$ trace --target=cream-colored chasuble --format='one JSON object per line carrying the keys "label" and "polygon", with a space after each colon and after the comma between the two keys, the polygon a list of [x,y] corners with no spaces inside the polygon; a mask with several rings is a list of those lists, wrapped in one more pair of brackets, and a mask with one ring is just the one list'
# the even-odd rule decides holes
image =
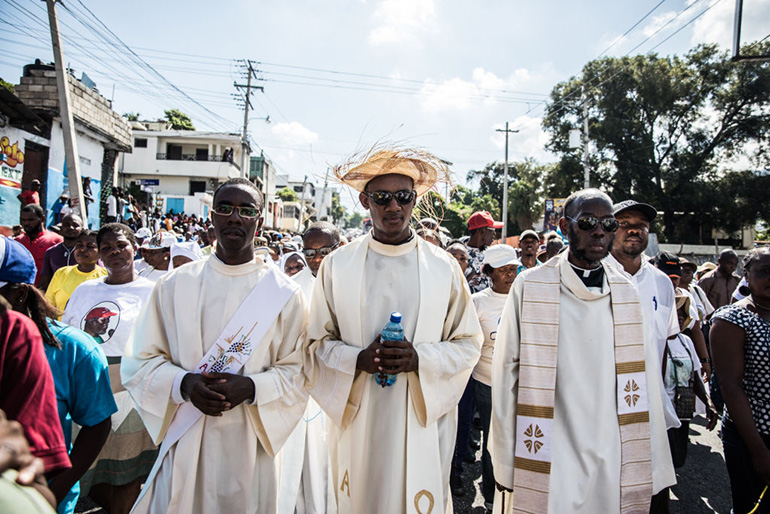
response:
{"label": "cream-colored chasuble", "polygon": [[[605,266],[605,281],[602,288],[586,288],[569,265],[566,253],[550,263],[522,274],[515,282],[503,314],[494,357],[493,376],[492,454],[497,482],[515,491],[505,495],[505,512],[648,512],[650,496],[675,482],[670,463],[660,457],[669,452],[659,393],[646,390],[649,383],[656,385],[659,366],[645,355],[637,293],[629,282]],[[503,495],[497,494],[495,509],[500,512]]]}
{"label": "cream-colored chasuble", "polygon": [[[169,512],[200,514],[215,512],[274,512],[276,508],[276,484],[274,456],[296,425],[304,411],[307,396],[302,386],[301,356],[297,349],[304,337],[308,311],[301,293],[298,289],[288,301],[239,373],[252,379],[256,389],[256,403],[249,406],[245,401],[220,417],[202,416],[169,451],[148,491],[133,511],[165,514]],[[155,442],[161,442],[179,406],[172,399],[172,386],[177,373],[195,368],[251,290],[258,285],[269,268],[259,260],[230,267],[212,255],[208,260],[191,263],[171,272],[160,280],[135,326],[122,362],[121,376]]]}
{"label": "cream-colored chasuble", "polygon": [[[448,481],[456,434],[456,407],[479,355],[482,337],[468,288],[457,264],[448,254],[416,237],[402,245],[384,245],[374,240],[370,234],[336,251],[323,261],[315,287],[305,354],[309,391],[330,417],[329,440],[333,478],[340,513],[442,513],[451,508]],[[393,386],[383,388],[376,384],[372,375],[355,370],[358,353],[376,338],[394,311],[401,312],[406,339],[412,341],[419,356],[419,371],[399,375]]]}

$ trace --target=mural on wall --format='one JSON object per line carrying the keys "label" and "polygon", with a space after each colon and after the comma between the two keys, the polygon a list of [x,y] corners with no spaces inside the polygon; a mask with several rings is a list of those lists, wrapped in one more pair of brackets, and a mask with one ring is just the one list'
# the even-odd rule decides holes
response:
{"label": "mural on wall", "polygon": [[[71,197],[73,196],[69,190],[69,179],[67,171],[66,161],[63,160],[62,170],[51,167],[48,168],[47,197],[47,203],[52,206],[47,212],[47,226],[52,224],[57,220],[55,215],[61,208],[61,204],[60,197],[62,193],[66,193]],[[101,199],[101,181],[90,177],[84,177],[84,195],[88,204],[87,209],[88,214],[87,219],[88,227],[93,230],[97,230],[100,226],[99,209],[99,203]]]}
{"label": "mural on wall", "polygon": [[24,155],[23,150],[24,140],[20,139],[12,142],[8,136],[1,136],[0,141],[0,225],[12,226],[19,223],[20,202],[17,197],[21,192],[21,185],[23,170]]}

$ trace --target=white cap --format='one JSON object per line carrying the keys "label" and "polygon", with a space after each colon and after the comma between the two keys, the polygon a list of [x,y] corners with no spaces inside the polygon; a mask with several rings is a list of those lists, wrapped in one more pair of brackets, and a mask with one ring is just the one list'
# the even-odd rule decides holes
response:
{"label": "white cap", "polygon": [[516,251],[510,246],[506,244],[500,244],[489,247],[485,251],[483,264],[488,264],[493,268],[498,268],[504,266],[513,264],[517,265],[521,264],[517,257]]}
{"label": "white cap", "polygon": [[145,238],[152,237],[152,233],[149,228],[145,227],[141,227],[143,228],[139,228],[135,233],[135,236],[139,238]]}

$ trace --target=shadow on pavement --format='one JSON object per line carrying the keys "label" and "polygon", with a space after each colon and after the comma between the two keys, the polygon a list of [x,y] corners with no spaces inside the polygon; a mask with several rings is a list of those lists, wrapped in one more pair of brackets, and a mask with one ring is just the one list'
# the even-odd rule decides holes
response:
{"label": "shadow on pavement", "polygon": [[731,510],[731,502],[729,480],[722,453],[722,447],[719,438],[720,423],[712,433],[707,430],[704,418],[698,417],[690,425],[690,441],[687,458],[685,465],[677,470],[677,485],[672,488],[671,514],[683,514],[718,513],[729,514]]}

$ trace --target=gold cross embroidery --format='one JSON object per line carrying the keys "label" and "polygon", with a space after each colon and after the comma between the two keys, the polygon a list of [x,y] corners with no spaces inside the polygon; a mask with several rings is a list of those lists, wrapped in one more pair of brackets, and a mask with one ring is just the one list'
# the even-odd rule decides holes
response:
{"label": "gold cross embroidery", "polygon": [[530,453],[537,453],[542,447],[544,443],[538,439],[542,438],[545,436],[538,425],[530,424],[525,431],[524,435],[531,439],[525,439],[524,443]]}
{"label": "gold cross embroidery", "polygon": [[628,405],[631,407],[635,406],[641,396],[635,392],[641,390],[635,381],[636,380],[630,379],[627,383],[624,388],[624,392],[627,393],[624,398]]}

